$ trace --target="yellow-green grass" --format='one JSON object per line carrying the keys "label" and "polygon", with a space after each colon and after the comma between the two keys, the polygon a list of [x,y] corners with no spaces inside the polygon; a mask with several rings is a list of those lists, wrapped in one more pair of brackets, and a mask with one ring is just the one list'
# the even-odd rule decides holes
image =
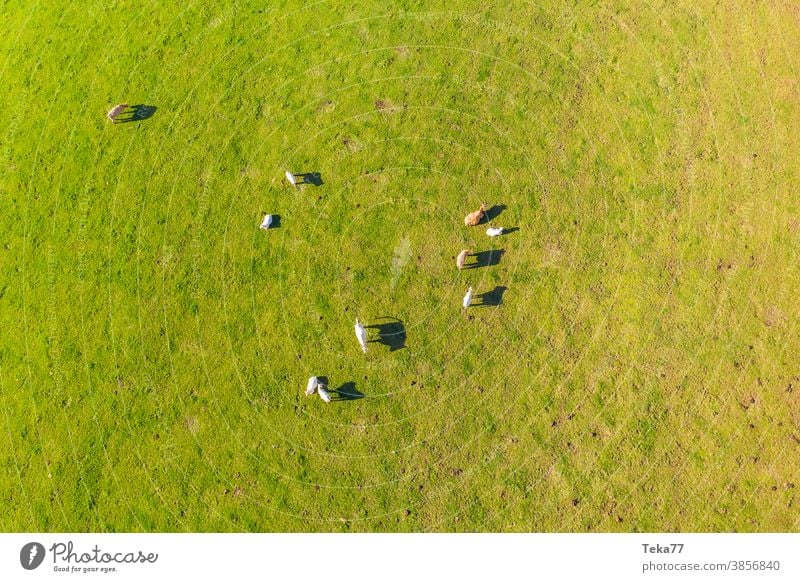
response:
{"label": "yellow-green grass", "polygon": [[[798,291],[800,116],[800,11],[793,2],[467,2],[79,2],[10,1],[0,5],[0,229],[0,428],[0,529],[7,531],[797,531],[800,466],[800,357]],[[369,325],[400,319],[407,337],[401,350],[374,341],[362,355],[352,331],[356,315]],[[492,223],[519,229],[494,241],[462,220],[481,203],[506,206]],[[302,396],[309,375],[325,375],[333,389],[349,383],[364,397],[330,403]],[[104,112],[121,101],[158,107],[150,119],[113,125]],[[453,259],[461,249],[505,251],[497,264],[457,272]],[[480,294],[505,287],[501,305],[460,309],[469,284]],[[323,184],[290,188],[283,170],[320,173]],[[264,212],[280,215],[280,228],[258,230]]]}

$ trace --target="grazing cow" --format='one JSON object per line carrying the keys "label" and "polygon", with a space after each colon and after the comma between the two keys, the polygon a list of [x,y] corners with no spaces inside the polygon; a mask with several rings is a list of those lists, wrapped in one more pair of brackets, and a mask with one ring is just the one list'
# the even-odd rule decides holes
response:
{"label": "grazing cow", "polygon": [[463,299],[462,304],[464,309],[466,310],[470,305],[472,301],[473,293],[473,288],[470,286],[467,291]]}
{"label": "grazing cow", "polygon": [[259,228],[265,230],[269,229],[273,221],[273,217],[271,214],[267,214],[264,218]]}
{"label": "grazing cow", "polygon": [[464,222],[466,226],[476,226],[484,219],[486,208],[482,203],[479,209],[469,214],[465,217]]}
{"label": "grazing cow", "polygon": [[486,234],[491,237],[495,237],[500,236],[503,232],[503,227],[491,227],[487,229]]}
{"label": "grazing cow", "polygon": [[118,116],[128,107],[128,103],[125,103],[114,106],[107,114],[107,117],[113,122],[115,122]]}
{"label": "grazing cow", "polygon": [[306,390],[305,391],[305,395],[308,396],[313,395],[318,389],[321,385],[317,377],[313,376],[309,378]]}
{"label": "grazing cow", "polygon": [[459,270],[463,269],[466,260],[470,253],[469,249],[463,249],[459,254],[456,259],[456,265]]}
{"label": "grazing cow", "polygon": [[364,327],[357,318],[354,329],[355,329],[355,334],[361,347],[362,351],[366,354],[367,350],[367,336],[366,331]]}
{"label": "grazing cow", "polygon": [[317,389],[320,397],[324,402],[329,403],[331,402],[331,398],[329,393],[326,389],[326,388],[321,385],[318,385]]}
{"label": "grazing cow", "polygon": [[291,172],[287,170],[286,172],[285,170],[285,176],[292,186],[297,186],[297,180],[294,174]]}

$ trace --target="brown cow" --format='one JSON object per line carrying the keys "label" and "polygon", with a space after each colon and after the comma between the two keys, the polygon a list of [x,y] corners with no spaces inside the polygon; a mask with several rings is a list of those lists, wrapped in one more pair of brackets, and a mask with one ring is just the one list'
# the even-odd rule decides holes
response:
{"label": "brown cow", "polygon": [[483,219],[485,215],[486,208],[484,204],[481,204],[480,208],[476,211],[469,214],[465,217],[464,222],[466,226],[475,226],[479,224]]}
{"label": "brown cow", "polygon": [[108,112],[107,116],[110,120],[115,122],[117,117],[128,107],[128,103],[125,103],[117,105]]}
{"label": "brown cow", "polygon": [[456,259],[456,264],[459,270],[463,269],[466,260],[470,253],[469,249],[463,249],[459,254]]}

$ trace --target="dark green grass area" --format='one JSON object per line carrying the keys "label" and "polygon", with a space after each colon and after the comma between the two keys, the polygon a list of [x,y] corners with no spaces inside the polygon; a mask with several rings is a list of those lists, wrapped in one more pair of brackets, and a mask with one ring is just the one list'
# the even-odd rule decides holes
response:
{"label": "dark green grass area", "polygon": [[[0,530],[15,531],[797,531],[800,476],[800,308],[798,161],[800,154],[800,10],[791,2],[366,2],[355,3],[6,2],[0,6],[0,409]],[[503,207],[492,223],[518,229],[494,240],[462,220],[480,204]],[[372,341],[365,357],[352,334],[356,316],[368,325],[393,324],[403,338]],[[104,113],[121,102],[157,107],[149,119],[111,125]],[[308,376],[322,375],[346,397],[329,404],[302,395]],[[492,264],[458,272],[453,258],[468,247]],[[319,174],[322,183],[291,188],[282,176],[284,171]],[[461,312],[461,298],[469,285],[489,304]],[[279,229],[258,230],[264,213],[280,215]]]}

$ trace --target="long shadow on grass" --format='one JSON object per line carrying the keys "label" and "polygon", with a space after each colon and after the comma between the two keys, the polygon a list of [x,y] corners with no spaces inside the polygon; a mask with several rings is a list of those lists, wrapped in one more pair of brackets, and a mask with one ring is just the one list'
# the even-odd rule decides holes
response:
{"label": "long shadow on grass", "polygon": [[367,326],[364,326],[368,329],[378,329],[378,339],[374,340],[370,340],[370,343],[376,342],[388,346],[390,352],[396,351],[404,348],[406,340],[406,330],[402,321],[393,317],[382,317],[378,320],[390,320],[386,322]]}
{"label": "long shadow on grass", "polygon": [[115,120],[116,123],[139,122],[148,119],[154,115],[157,109],[157,106],[151,105],[137,104],[130,107],[123,112],[122,115]]}
{"label": "long shadow on grass", "polygon": [[496,286],[492,291],[486,292],[478,295],[482,302],[476,305],[478,307],[489,307],[498,306],[502,304],[504,292],[508,289],[504,286]]}
{"label": "long shadow on grass", "polygon": [[494,205],[487,210],[486,209],[484,220],[483,222],[489,222],[493,220],[499,216],[507,207],[506,205],[502,204],[497,204],[499,205]]}
{"label": "long shadow on grass", "polygon": [[464,266],[464,269],[470,269],[494,266],[500,263],[501,258],[505,251],[504,249],[490,249],[492,250],[482,251],[475,253],[473,253],[469,256],[474,258],[474,261]]}
{"label": "long shadow on grass", "polygon": [[335,389],[329,389],[332,401],[348,401],[361,399],[365,397],[365,395],[357,389],[354,382],[347,382]]}
{"label": "long shadow on grass", "polygon": [[319,172],[312,172],[308,173],[302,173],[296,174],[296,178],[302,179],[302,181],[298,180],[298,184],[310,184],[316,186],[320,186],[324,184],[324,183]]}

